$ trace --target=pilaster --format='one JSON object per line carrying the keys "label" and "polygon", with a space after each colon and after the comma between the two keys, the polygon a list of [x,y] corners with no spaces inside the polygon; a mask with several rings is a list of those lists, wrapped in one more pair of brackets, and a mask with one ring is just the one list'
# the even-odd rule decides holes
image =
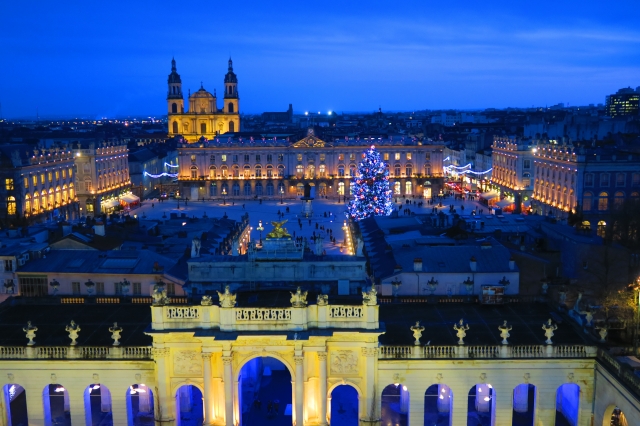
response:
{"label": "pilaster", "polygon": [[295,367],[295,426],[303,426],[304,422],[303,408],[304,406],[304,357],[301,355],[294,357]]}
{"label": "pilaster", "polygon": [[223,375],[224,389],[225,411],[225,426],[234,426],[234,411],[233,400],[234,396],[233,387],[233,377],[232,356],[229,355],[222,356],[223,368],[224,368]]}
{"label": "pilaster", "polygon": [[204,425],[209,425],[213,424],[214,415],[213,414],[213,400],[212,377],[211,365],[212,353],[210,352],[202,352],[201,356],[202,356],[204,367],[203,371],[204,377],[204,393],[203,397],[204,411]]}
{"label": "pilaster", "polygon": [[156,374],[158,385],[157,387],[158,391],[157,399],[158,405],[155,409],[156,417],[159,416],[164,425],[171,426],[174,424],[175,402],[175,398],[172,397],[171,393],[169,377],[170,375],[168,363],[168,359],[170,352],[170,348],[160,347],[153,347],[153,356],[156,366]]}
{"label": "pilaster", "polygon": [[319,389],[320,405],[319,403],[320,411],[319,416],[320,426],[327,426],[327,405],[328,401],[327,388],[327,352],[323,351],[324,352],[317,352],[320,373],[319,382]]}

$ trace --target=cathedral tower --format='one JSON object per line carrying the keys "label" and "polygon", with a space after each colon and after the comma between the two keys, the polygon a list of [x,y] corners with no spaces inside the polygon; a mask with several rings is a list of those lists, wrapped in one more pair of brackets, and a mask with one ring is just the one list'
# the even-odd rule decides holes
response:
{"label": "cathedral tower", "polygon": [[172,68],[171,72],[168,77],[168,93],[167,97],[168,105],[168,111],[169,115],[183,113],[184,111],[184,103],[182,91],[182,87],[180,75],[177,72],[176,67],[176,63],[175,59],[172,59]]}
{"label": "cathedral tower", "polygon": [[223,112],[231,114],[239,114],[239,97],[237,89],[237,77],[233,70],[233,66],[231,57],[228,62],[228,71],[224,78],[225,88],[224,101]]}

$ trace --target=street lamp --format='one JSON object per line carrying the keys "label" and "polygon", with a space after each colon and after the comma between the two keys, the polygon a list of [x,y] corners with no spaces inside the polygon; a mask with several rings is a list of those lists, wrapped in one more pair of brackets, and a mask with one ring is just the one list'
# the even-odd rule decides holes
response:
{"label": "street lamp", "polygon": [[279,191],[281,198],[281,204],[283,204],[283,197],[284,191],[283,187],[280,187]]}
{"label": "street lamp", "polygon": [[262,221],[260,219],[258,227],[256,228],[260,233],[260,238],[259,243],[261,247],[262,245],[262,232],[264,229],[262,225]]}
{"label": "street lamp", "polygon": [[223,201],[223,205],[226,205],[226,197],[227,193],[226,188],[224,188],[222,189]]}

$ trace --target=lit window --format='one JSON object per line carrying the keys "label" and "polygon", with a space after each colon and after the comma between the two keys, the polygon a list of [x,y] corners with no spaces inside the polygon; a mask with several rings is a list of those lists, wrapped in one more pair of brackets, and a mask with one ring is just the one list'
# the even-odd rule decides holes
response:
{"label": "lit window", "polygon": [[400,160],[401,156],[401,154],[399,153],[395,153],[395,160]]}
{"label": "lit window", "polygon": [[412,153],[406,153],[406,158],[407,160],[411,160],[412,158]]}

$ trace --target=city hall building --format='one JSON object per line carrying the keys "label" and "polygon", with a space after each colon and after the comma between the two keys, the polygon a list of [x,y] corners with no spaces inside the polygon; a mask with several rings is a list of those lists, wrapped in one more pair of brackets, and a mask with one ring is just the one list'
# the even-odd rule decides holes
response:
{"label": "city hall building", "polygon": [[567,321],[558,325],[548,320],[548,305],[534,303],[491,307],[490,311],[477,304],[440,303],[378,304],[375,292],[363,292],[362,299],[338,300],[300,291],[256,294],[233,294],[227,290],[212,298],[206,297],[192,304],[172,304],[161,294],[154,294],[154,306],[126,302],[122,300],[81,298],[30,302],[20,299],[1,305],[0,377],[4,396],[0,400],[0,422],[4,425],[224,425],[228,426],[273,424],[362,426],[366,425],[531,426],[549,425],[602,426],[640,424],[638,379],[627,375],[620,362],[590,341],[585,333],[575,331]]}

